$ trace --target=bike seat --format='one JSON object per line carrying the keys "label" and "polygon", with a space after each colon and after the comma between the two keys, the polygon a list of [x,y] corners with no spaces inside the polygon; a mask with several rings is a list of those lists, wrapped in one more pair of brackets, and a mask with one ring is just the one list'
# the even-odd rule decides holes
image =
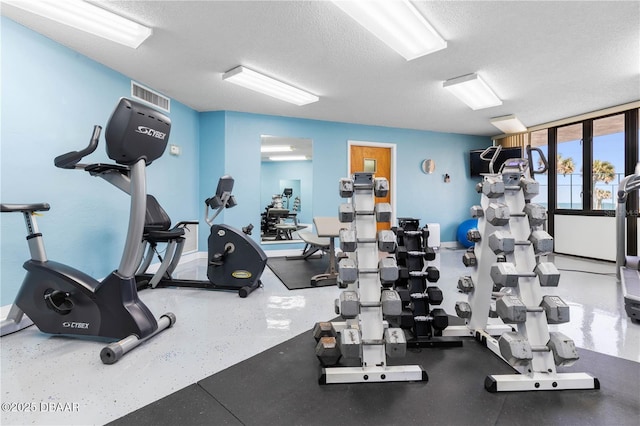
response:
{"label": "bike seat", "polygon": [[95,163],[84,166],[84,170],[88,172],[93,176],[99,175],[108,172],[117,172],[127,176],[130,170],[129,167],[124,166],[115,164],[101,163]]}
{"label": "bike seat", "polygon": [[173,228],[169,230],[163,230],[145,229],[145,233],[144,238],[149,241],[154,242],[165,242],[177,239],[184,235],[184,228]]}
{"label": "bike seat", "polygon": [[47,203],[42,203],[20,204],[6,204],[2,203],[4,204],[0,204],[0,212],[27,212],[46,211],[50,210],[50,205]]}

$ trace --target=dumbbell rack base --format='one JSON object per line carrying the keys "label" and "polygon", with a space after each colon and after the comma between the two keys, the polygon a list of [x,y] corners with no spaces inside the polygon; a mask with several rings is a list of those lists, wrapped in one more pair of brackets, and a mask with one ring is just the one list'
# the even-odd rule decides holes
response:
{"label": "dumbbell rack base", "polygon": [[[554,371],[547,373],[535,372],[528,374],[518,374],[488,375],[485,379],[485,389],[490,392],[519,391],[585,389],[599,389],[600,385],[598,379],[586,373],[558,373]],[[506,362],[500,351],[498,341],[485,331],[478,331],[475,335],[476,340],[483,344],[495,354]]]}
{"label": "dumbbell rack base", "polygon": [[535,373],[531,375],[516,374],[506,375],[490,375],[485,378],[485,389],[490,392],[525,391],[554,390],[573,390],[600,389],[599,380],[585,373],[559,373],[553,374]]}
{"label": "dumbbell rack base", "polygon": [[378,366],[368,367],[330,367],[322,369],[322,373],[319,380],[319,384],[359,383],[374,382],[400,382],[423,381],[428,381],[428,376],[426,372],[422,367],[415,365],[409,365],[407,366],[388,366],[384,367]]}

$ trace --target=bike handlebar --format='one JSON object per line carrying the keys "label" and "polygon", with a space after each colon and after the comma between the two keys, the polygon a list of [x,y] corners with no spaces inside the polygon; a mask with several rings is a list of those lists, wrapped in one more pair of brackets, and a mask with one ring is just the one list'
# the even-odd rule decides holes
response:
{"label": "bike handlebar", "polygon": [[100,135],[102,127],[98,125],[94,125],[93,133],[88,146],[84,149],[80,151],[73,151],[57,156],[54,160],[55,167],[67,169],[71,169],[75,168],[76,164],[84,157],[94,152],[97,148]]}

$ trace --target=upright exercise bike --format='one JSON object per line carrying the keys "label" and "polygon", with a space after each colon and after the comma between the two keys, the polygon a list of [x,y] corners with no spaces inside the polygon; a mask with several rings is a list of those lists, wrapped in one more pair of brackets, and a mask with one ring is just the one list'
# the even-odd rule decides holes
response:
{"label": "upright exercise bike", "polygon": [[85,149],[64,154],[55,159],[55,165],[60,168],[85,170],[110,182],[132,196],[128,231],[120,266],[101,282],[76,269],[47,259],[42,235],[38,230],[34,212],[49,210],[49,204],[1,204],[1,212],[22,212],[28,233],[27,240],[32,258],[23,264],[27,272],[7,319],[2,321],[2,335],[19,330],[26,322],[25,314],[43,333],[84,336],[109,340],[120,340],[104,348],[100,355],[103,363],[112,364],[133,348],[173,325],[176,316],[167,312],[157,321],[146,305],[138,298],[135,275],[144,225],[146,193],[145,167],[162,155],[166,147],[171,125],[169,118],[154,110],[136,102],[123,98],[119,102],[108,123],[105,136],[107,155],[119,164],[78,164],[81,159],[96,150],[101,130],[101,126],[95,126],[89,145]]}
{"label": "upright exercise bike", "polygon": [[[215,224],[214,220],[224,209],[233,207],[238,204],[232,194],[234,180],[230,175],[220,177],[214,197],[205,200],[205,221],[210,227],[210,235],[208,239],[208,256],[207,273],[208,281],[172,278],[172,275],[181,257],[185,240],[183,236],[185,226],[195,222],[180,222],[170,229],[170,219],[154,197],[148,197],[146,230],[144,236],[144,243],[148,248],[137,272],[138,289],[162,287],[183,287],[238,291],[240,298],[245,298],[261,285],[260,278],[267,263],[267,256],[258,244],[248,236],[252,230],[250,225],[240,230],[224,224]],[[156,274],[146,274],[155,253],[161,262]],[[166,251],[163,259],[159,254],[157,249],[158,243],[166,243]],[[213,212],[210,217],[210,208]]]}

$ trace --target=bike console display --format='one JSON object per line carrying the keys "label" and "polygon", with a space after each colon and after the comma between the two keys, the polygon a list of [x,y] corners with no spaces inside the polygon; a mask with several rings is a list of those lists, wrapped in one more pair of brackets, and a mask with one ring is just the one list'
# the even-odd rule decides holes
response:
{"label": "bike console display", "polygon": [[156,110],[126,98],[121,98],[107,125],[105,137],[107,145],[106,149],[108,157],[120,164],[131,165],[143,158],[147,164],[162,156],[168,142],[171,125],[170,118]]}

